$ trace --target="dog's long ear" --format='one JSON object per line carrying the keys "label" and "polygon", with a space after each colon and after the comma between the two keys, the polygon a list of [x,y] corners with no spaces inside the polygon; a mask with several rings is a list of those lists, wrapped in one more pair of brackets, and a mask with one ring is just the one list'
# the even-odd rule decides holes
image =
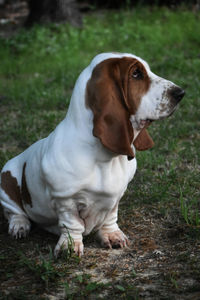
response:
{"label": "dog's long ear", "polygon": [[147,150],[153,147],[154,145],[154,143],[152,139],[145,128],[141,130],[141,131],[135,140],[134,143],[133,143],[136,149],[137,150],[142,151]]}
{"label": "dog's long ear", "polygon": [[87,84],[86,101],[87,106],[92,110],[94,116],[93,121],[93,135],[98,138],[105,147],[111,151],[117,154],[127,155],[130,159],[134,157],[134,153],[131,146],[133,139],[133,129],[130,120],[130,113],[126,105],[126,101],[124,93],[123,82],[121,76],[120,68],[118,63],[119,59],[112,58],[104,61],[96,66],[94,69],[91,77]]}

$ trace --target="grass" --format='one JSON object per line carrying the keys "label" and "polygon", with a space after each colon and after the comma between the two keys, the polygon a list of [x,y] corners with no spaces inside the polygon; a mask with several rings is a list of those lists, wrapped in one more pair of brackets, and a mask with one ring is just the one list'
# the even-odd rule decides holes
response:
{"label": "grass", "polygon": [[20,260],[19,265],[20,265],[27,268],[27,270],[31,272],[32,274],[36,279],[36,280],[44,282],[45,287],[48,289],[50,283],[54,282],[55,283],[58,278],[64,275],[64,273],[59,271],[55,266],[53,263],[54,259],[51,248],[50,249],[49,255],[46,259],[41,253],[39,253],[39,257],[36,259],[28,258],[22,253],[19,254]]}
{"label": "grass", "polygon": [[180,195],[180,203],[181,213],[184,219],[188,226],[189,225],[195,226],[200,228],[200,222],[199,205],[199,200],[198,202],[197,198],[191,199],[191,201],[188,201],[184,199],[182,193]]}
{"label": "grass", "polygon": [[[198,241],[200,237],[200,191],[199,187],[200,169],[200,135],[199,131],[200,125],[199,113],[200,109],[200,26],[199,28],[200,15],[188,10],[183,7],[173,11],[166,8],[139,8],[129,11],[125,10],[109,12],[105,11],[90,14],[84,17],[84,26],[81,30],[65,24],[60,25],[36,26],[29,31],[21,30],[11,38],[0,38],[0,55],[1,59],[0,70],[0,169],[8,159],[18,154],[35,141],[48,135],[65,116],[74,84],[77,77],[82,70],[97,53],[109,51],[131,52],[147,60],[154,72],[176,83],[185,89],[186,95],[174,115],[168,119],[153,124],[149,131],[156,145],[151,151],[137,152],[138,168],[137,173],[120,204],[120,222],[131,220],[134,210],[139,207],[144,207],[147,211],[153,207],[159,214],[160,218],[169,219],[173,226],[177,224],[190,227],[187,238]],[[72,276],[68,281],[63,280],[62,284],[69,299],[78,299],[96,293],[101,289],[108,289],[112,295],[117,293],[119,299],[137,299],[138,291],[124,280],[102,287],[100,283],[91,281],[85,274]],[[50,282],[55,281],[60,277],[60,270],[47,254],[47,258],[35,254],[37,258],[20,259],[25,269],[32,272],[34,278],[38,277],[47,290]],[[168,277],[171,284],[177,289],[180,284],[172,271]],[[16,265],[11,263],[7,272],[8,280],[16,271]],[[26,294],[27,288],[24,284],[17,292],[22,300],[22,295]],[[131,277],[135,280],[139,277],[138,272],[133,266]],[[193,264],[192,273],[199,278],[199,272]],[[6,255],[18,261],[19,257],[10,255],[12,246]],[[29,240],[28,245],[30,252],[33,246]],[[66,266],[64,272],[66,277],[69,271]],[[4,254],[0,259],[5,260]]]}

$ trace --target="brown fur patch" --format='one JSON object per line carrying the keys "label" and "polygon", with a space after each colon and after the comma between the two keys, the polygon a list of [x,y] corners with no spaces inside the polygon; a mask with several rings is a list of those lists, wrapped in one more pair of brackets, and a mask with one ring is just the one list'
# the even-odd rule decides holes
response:
{"label": "brown fur patch", "polygon": [[121,77],[121,71],[119,67],[119,59],[108,59],[97,65],[94,69],[91,78],[88,82],[87,86],[86,103],[93,112],[94,116],[93,122],[94,124],[93,132],[94,136],[99,138],[105,147],[115,153],[122,154],[134,157],[133,151],[130,146],[133,139],[133,133],[132,126],[129,119],[130,117],[124,98],[123,87],[123,80]]}
{"label": "brown fur patch", "polygon": [[153,147],[154,145],[154,143],[152,139],[149,135],[146,129],[144,128],[143,128],[137,137],[133,144],[134,144],[134,145],[136,149],[136,150],[141,151],[147,150]]}
{"label": "brown fur patch", "polygon": [[22,199],[23,203],[25,203],[31,206],[32,208],[32,202],[30,194],[27,186],[25,174],[26,163],[24,163],[23,168],[22,179],[21,194]]}
{"label": "brown fur patch", "polygon": [[[150,80],[144,67],[136,58],[124,57],[122,58],[112,58],[105,60],[97,65],[93,70],[91,78],[87,83],[86,100],[86,105],[93,111],[94,117],[93,121],[94,125],[93,134],[100,139],[103,145],[114,153],[126,155],[131,159],[134,155],[131,146],[133,139],[133,129],[130,120],[130,116],[136,113],[142,97],[147,91],[150,85]],[[136,79],[131,75],[136,71],[140,72],[141,78]]]}
{"label": "brown fur patch", "polygon": [[[127,86],[127,97],[131,114],[135,114],[139,106],[142,96],[146,94],[149,89],[151,82],[149,77],[143,65],[138,61],[129,69],[129,74]],[[135,79],[133,76],[134,72],[139,72],[141,79]]]}
{"label": "brown fur patch", "polygon": [[6,171],[1,174],[1,186],[2,188],[5,192],[10,198],[11,199],[22,209],[23,209],[23,206],[21,197],[20,188],[15,177],[13,177],[10,171]]}

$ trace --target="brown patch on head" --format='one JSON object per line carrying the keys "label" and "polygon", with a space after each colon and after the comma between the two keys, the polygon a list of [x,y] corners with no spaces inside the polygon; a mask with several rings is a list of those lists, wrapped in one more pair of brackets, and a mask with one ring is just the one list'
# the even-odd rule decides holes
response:
{"label": "brown patch on head", "polygon": [[28,190],[27,184],[26,181],[25,172],[26,164],[25,162],[23,166],[22,181],[21,191],[21,195],[23,202],[24,203],[25,203],[31,206],[32,208],[32,202],[30,194]]}
{"label": "brown patch on head", "polygon": [[1,186],[2,188],[5,192],[10,198],[12,200],[22,209],[23,209],[23,206],[21,197],[20,188],[15,177],[13,177],[10,171],[6,171],[1,174]]}
{"label": "brown patch on head", "polygon": [[146,94],[149,89],[151,82],[149,77],[144,67],[140,62],[136,60],[136,61],[131,67],[129,71],[129,74],[127,88],[127,96],[129,108],[132,115],[134,115],[136,112],[139,106],[142,96]]}
{"label": "brown patch on head", "polygon": [[129,159],[135,157],[131,146],[133,139],[133,129],[130,120],[130,116],[136,113],[142,97],[147,91],[150,85],[150,80],[143,65],[136,59],[129,57],[124,57],[122,58],[113,58],[105,60],[97,65],[93,70],[91,78],[87,83],[86,100],[86,105],[93,111],[94,117],[93,121],[94,125],[93,132],[94,136],[99,138],[104,146],[113,152],[119,154],[127,155]]}

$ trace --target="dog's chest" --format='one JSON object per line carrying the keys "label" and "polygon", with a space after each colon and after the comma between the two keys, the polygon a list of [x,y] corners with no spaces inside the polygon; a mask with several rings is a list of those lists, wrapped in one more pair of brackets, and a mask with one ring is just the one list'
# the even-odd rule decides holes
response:
{"label": "dog's chest", "polygon": [[119,160],[114,160],[113,162],[107,163],[98,163],[95,165],[88,178],[88,182],[86,185],[85,189],[89,192],[94,193],[101,194],[108,197],[111,196],[111,197],[116,196],[119,194],[126,188],[131,176],[133,169],[132,164],[128,164],[126,160],[121,160],[117,159]]}
{"label": "dog's chest", "polygon": [[120,199],[125,191],[127,187],[128,183],[134,174],[136,167],[136,161],[130,164],[125,161],[116,161],[112,164],[96,164],[94,168],[91,172],[81,190],[80,190],[74,195],[74,199],[83,218],[92,212],[94,214],[98,211],[110,211]]}
{"label": "dog's chest", "polygon": [[113,164],[96,164],[95,167],[88,178],[88,183],[75,195],[74,200],[76,202],[80,217],[84,220],[85,226],[85,230],[84,235],[87,235],[92,229],[96,230],[101,227],[108,213],[115,209],[117,204],[125,191],[128,183],[132,174],[133,175],[133,171],[135,164],[129,164],[121,162],[116,162]]}

